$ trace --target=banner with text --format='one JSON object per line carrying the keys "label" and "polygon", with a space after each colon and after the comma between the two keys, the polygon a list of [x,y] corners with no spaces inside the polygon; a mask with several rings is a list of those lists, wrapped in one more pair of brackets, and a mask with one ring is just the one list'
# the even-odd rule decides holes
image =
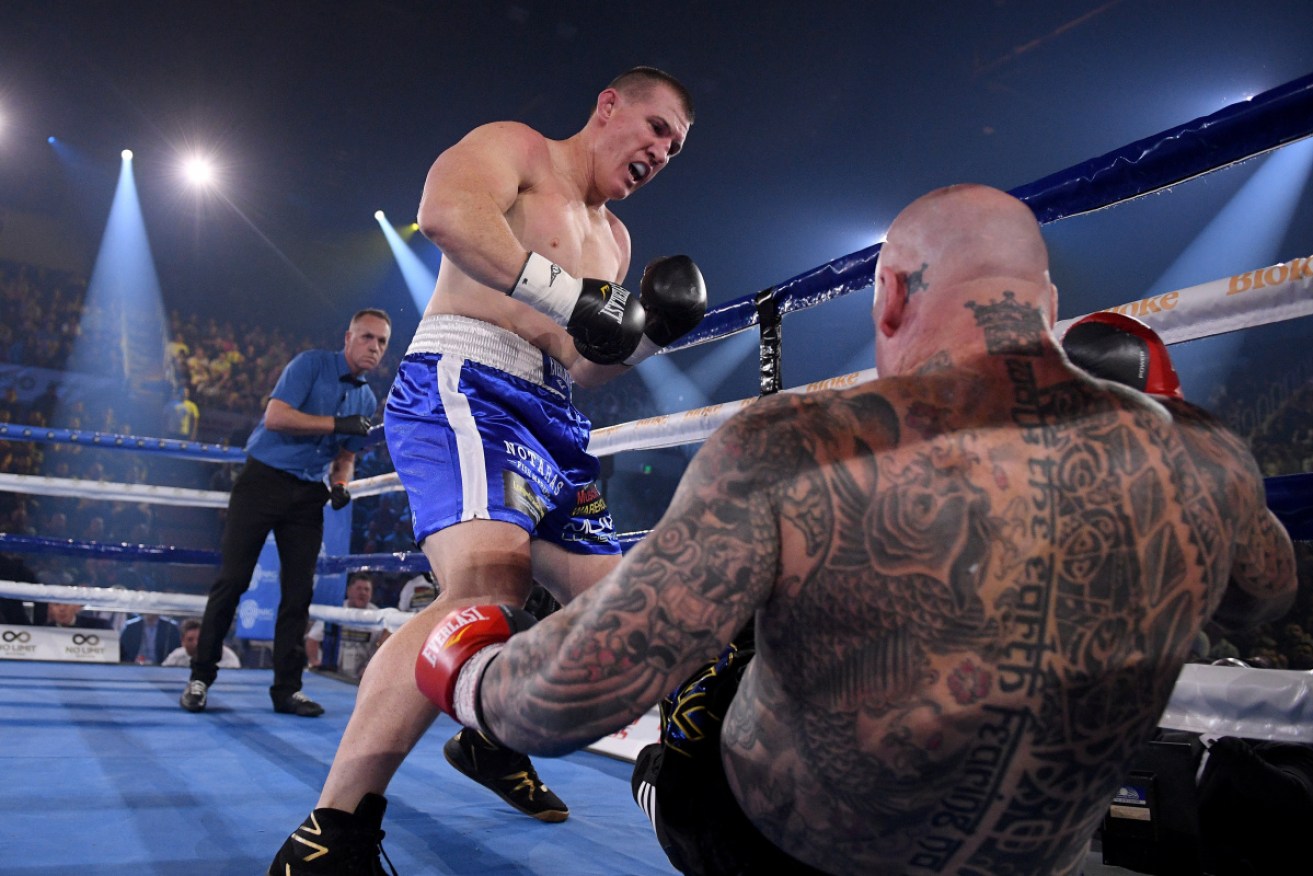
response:
{"label": "banner with text", "polygon": [[118,633],[110,630],[32,626],[0,625],[0,659],[38,660],[107,663],[118,663],[120,657]]}

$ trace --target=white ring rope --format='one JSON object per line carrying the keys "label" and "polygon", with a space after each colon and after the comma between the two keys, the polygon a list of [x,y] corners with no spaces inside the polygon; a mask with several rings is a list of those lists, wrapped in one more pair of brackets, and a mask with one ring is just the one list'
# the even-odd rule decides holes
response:
{"label": "white ring rope", "polygon": [[[101,611],[166,614],[203,615],[208,598],[202,596],[154,591],[140,591],[72,585],[52,585],[0,580],[0,596],[51,603],[79,604],[89,611]],[[337,623],[354,628],[395,631],[417,613],[392,608],[372,609],[356,609],[312,603],[310,613],[311,619]]]}
{"label": "white ring rope", "polygon": [[[1313,315],[1313,256],[1133,301],[1108,309],[1137,317],[1153,328],[1168,345]],[[752,398],[601,428],[593,431],[588,450],[593,455],[602,456],[625,451],[682,445],[704,440],[735,413],[757,400]],[[808,392],[845,387],[877,377],[874,368],[832,378],[785,391]],[[1054,333],[1060,336],[1078,317],[1057,322]]]}
{"label": "white ring rope", "polygon": [[[1215,280],[1184,289],[1154,295],[1108,309],[1138,318],[1155,330],[1168,345],[1289,320],[1313,314],[1313,255]],[[1078,317],[1056,323],[1055,329],[1059,335]]]}
{"label": "white ring rope", "polygon": [[84,480],[43,476],[0,473],[0,491],[39,495],[79,498],[93,497],[109,501],[115,500],[175,506],[222,508],[227,507],[229,494],[225,492],[173,487]]}
{"label": "white ring rope", "polygon": [[1166,728],[1208,734],[1290,742],[1313,743],[1313,671],[1307,671],[1187,664],[1182,669],[1159,725]]}
{"label": "white ring rope", "polygon": [[[720,426],[738,412],[755,402],[755,397],[667,415],[660,415],[628,423],[593,430],[588,450],[592,455],[603,456],[626,451],[676,446],[704,441]],[[839,376],[784,390],[790,393],[805,393],[842,388],[873,379],[877,376],[875,369],[866,369],[855,373]]]}
{"label": "white ring rope", "polygon": [[354,499],[362,498],[402,490],[399,479],[395,472],[391,472],[353,481],[347,486]]}
{"label": "white ring rope", "polygon": [[[1313,672],[1188,664],[1182,670],[1159,726],[1208,734],[1296,742],[1313,743]],[[45,602],[83,604],[86,610],[189,615],[200,616],[205,609],[206,597],[158,592],[132,591],[69,585],[46,585],[0,580],[0,595]],[[310,618],[357,628],[395,631],[416,613],[390,608],[370,610],[311,604]]]}
{"label": "white ring rope", "polygon": [[[1139,318],[1156,331],[1168,345],[1313,315],[1313,255],[1137,300],[1109,309]],[[598,457],[629,451],[670,447],[702,442],[736,413],[757,400],[750,398],[594,429],[588,451]],[[82,498],[91,495],[110,500],[123,500],[167,505],[223,508],[227,503],[226,492],[53,478],[41,476],[0,474],[0,491]],[[395,471],[355,481],[348,485],[353,497],[363,498],[402,490]],[[809,392],[843,387],[876,377],[874,368],[785,390],[792,392]],[[1060,334],[1079,317],[1057,322],[1055,332]]]}
{"label": "white ring rope", "polygon": [[[1313,743],[1313,672],[1196,665],[1185,665],[1159,726],[1202,733]],[[1140,318],[1171,344],[1313,315],[1313,256],[1134,301],[1110,309]],[[593,431],[588,451],[596,456],[702,442],[729,418],[758,399],[752,398],[600,428]],[[225,492],[0,473],[0,491],[56,496],[87,497],[180,506],[223,508],[228,502]],[[202,615],[206,599],[200,596],[60,585],[46,585],[0,580],[0,596],[49,602],[81,603],[92,610]],[[374,630],[396,630],[415,614],[390,608],[367,611],[312,603],[311,618]],[[353,481],[348,488],[358,498],[401,490],[396,472]],[[797,387],[785,392],[811,392],[844,387],[875,378],[874,368]],[[1054,332],[1059,334],[1075,319],[1058,322]]]}

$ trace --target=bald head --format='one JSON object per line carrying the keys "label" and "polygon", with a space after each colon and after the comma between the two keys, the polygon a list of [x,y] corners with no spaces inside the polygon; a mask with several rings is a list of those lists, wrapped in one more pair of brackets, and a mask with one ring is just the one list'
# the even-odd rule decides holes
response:
{"label": "bald head", "polygon": [[1004,192],[982,185],[962,184],[935,190],[913,202],[898,215],[889,231],[879,259],[897,270],[918,270],[924,262],[935,274],[923,278],[926,283],[951,284],[991,277],[1008,277],[1045,283],[1049,259],[1036,219],[1028,206]]}
{"label": "bald head", "polygon": [[1005,292],[1017,302],[1037,308],[1048,325],[1056,315],[1056,299],[1048,275],[1048,254],[1034,214],[1024,203],[1002,191],[984,185],[964,184],[938,189],[913,201],[895,217],[880,251],[875,272],[877,347],[877,364],[884,375],[916,366],[934,351],[959,343],[974,324],[964,302],[982,295],[988,300]]}

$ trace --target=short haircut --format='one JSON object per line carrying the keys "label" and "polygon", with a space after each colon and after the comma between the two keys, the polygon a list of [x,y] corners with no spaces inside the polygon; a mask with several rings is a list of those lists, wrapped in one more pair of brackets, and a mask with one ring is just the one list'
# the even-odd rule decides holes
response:
{"label": "short haircut", "polygon": [[346,584],[349,587],[351,583],[357,580],[364,580],[368,582],[372,585],[375,583],[373,575],[371,573],[363,571],[355,571],[348,575]]}
{"label": "short haircut", "polygon": [[672,75],[655,67],[645,66],[637,66],[621,74],[611,81],[608,86],[629,97],[642,97],[649,93],[655,85],[664,84],[672,90],[680,100],[681,106],[690,124],[694,121],[695,112],[691,95],[686,87]]}
{"label": "short haircut", "polygon": [[181,625],[181,633],[184,634],[194,629],[200,629],[203,623],[199,620],[194,618],[188,618],[183,621]]}
{"label": "short haircut", "polygon": [[367,316],[373,316],[381,319],[391,326],[392,322],[387,312],[378,308],[365,308],[356,312],[349,323],[353,325],[361,318]]}

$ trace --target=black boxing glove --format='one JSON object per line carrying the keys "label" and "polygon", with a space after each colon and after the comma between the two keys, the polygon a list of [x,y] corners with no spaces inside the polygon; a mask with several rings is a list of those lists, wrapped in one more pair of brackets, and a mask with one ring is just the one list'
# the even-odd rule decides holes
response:
{"label": "black boxing glove", "polygon": [[1068,328],[1061,340],[1062,347],[1071,362],[1094,376],[1126,385],[1151,395],[1183,399],[1180,381],[1165,344],[1154,330],[1138,319],[1112,311],[1098,311],[1079,319]]}
{"label": "black boxing glove", "polygon": [[619,285],[598,279],[576,279],[540,254],[530,252],[515,284],[509,293],[512,298],[525,303],[551,318],[571,335],[580,354],[591,361],[606,365],[621,363],[632,355],[643,337],[645,315],[643,308],[635,296]]}
{"label": "black boxing glove", "polygon": [[645,312],[645,327],[643,337],[633,354],[624,360],[624,365],[635,365],[672,343],[696,327],[705,315],[707,300],[705,285],[700,271],[692,259],[684,254],[654,259],[645,269],[640,282],[640,300]]}
{"label": "black boxing glove", "polygon": [[351,497],[345,483],[333,483],[330,490],[330,503],[333,510],[340,510],[350,503]]}
{"label": "black boxing glove", "polygon": [[350,415],[334,417],[334,433],[359,436],[368,436],[371,427],[369,419],[362,415]]}

